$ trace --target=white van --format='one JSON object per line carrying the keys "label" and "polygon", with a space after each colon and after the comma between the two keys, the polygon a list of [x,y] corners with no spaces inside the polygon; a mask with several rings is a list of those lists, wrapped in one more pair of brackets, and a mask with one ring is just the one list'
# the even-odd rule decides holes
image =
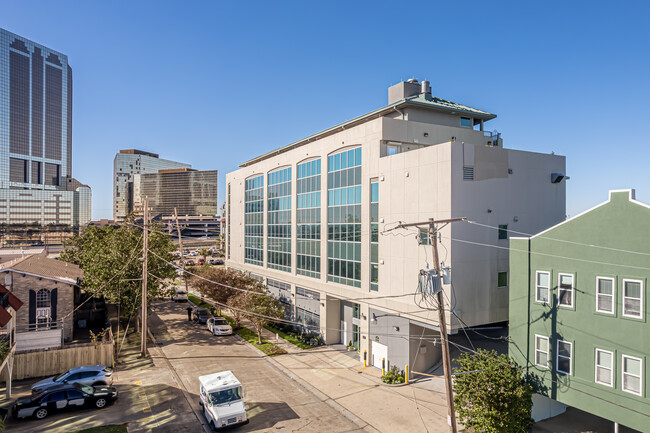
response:
{"label": "white van", "polygon": [[200,404],[203,408],[204,415],[212,430],[231,426],[247,424],[249,421],[246,414],[246,409],[243,400],[243,392],[242,385],[231,371],[225,371],[199,377],[200,389]]}

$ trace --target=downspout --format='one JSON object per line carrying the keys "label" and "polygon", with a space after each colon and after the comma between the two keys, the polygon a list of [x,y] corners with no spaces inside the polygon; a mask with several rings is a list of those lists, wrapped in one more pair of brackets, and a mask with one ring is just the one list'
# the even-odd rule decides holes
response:
{"label": "downspout", "polygon": [[405,116],[404,113],[395,107],[393,107],[395,111],[397,111],[400,115],[401,113],[402,119],[400,120],[405,120]]}

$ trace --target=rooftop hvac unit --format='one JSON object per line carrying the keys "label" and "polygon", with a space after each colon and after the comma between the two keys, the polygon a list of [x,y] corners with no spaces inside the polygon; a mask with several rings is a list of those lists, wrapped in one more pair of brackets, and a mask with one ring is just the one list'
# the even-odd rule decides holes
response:
{"label": "rooftop hvac unit", "polygon": [[419,292],[426,294],[435,295],[442,290],[440,275],[436,273],[435,269],[421,269],[419,275]]}

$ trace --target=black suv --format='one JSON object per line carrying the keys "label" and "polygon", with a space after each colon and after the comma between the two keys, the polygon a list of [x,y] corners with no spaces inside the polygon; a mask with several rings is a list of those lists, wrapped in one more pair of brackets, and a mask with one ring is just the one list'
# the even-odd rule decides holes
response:
{"label": "black suv", "polygon": [[201,324],[205,324],[207,321],[211,316],[211,315],[208,309],[204,308],[195,308],[193,311],[193,320]]}
{"label": "black suv", "polygon": [[12,415],[15,419],[33,416],[37,419],[43,419],[49,414],[53,412],[87,406],[99,408],[104,408],[108,403],[117,399],[118,393],[114,387],[100,386],[89,386],[76,383],[72,384],[55,385],[31,396],[19,398],[12,408]]}

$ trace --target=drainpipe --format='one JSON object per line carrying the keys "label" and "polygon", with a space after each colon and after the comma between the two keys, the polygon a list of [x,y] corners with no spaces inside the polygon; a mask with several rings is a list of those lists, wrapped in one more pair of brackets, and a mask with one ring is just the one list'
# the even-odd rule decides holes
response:
{"label": "drainpipe", "polygon": [[405,116],[404,113],[395,107],[393,107],[395,111],[397,111],[400,115],[401,113],[402,119],[403,120],[405,120]]}

